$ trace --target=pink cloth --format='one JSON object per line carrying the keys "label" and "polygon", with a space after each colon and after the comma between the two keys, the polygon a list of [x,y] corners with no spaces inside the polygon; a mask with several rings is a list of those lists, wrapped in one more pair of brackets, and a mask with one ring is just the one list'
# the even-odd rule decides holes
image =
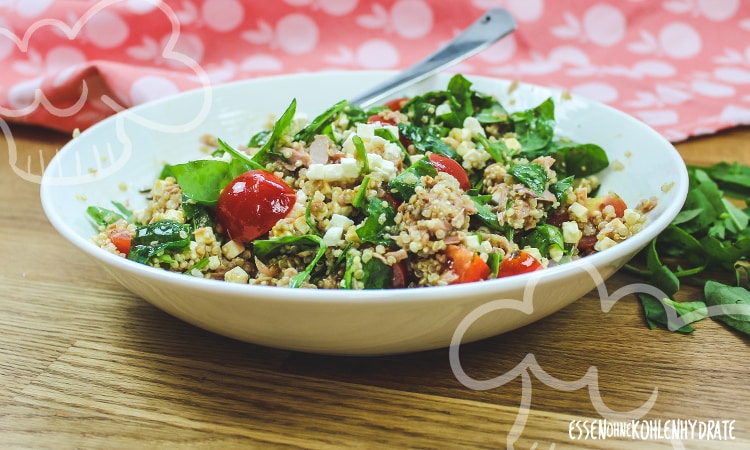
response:
{"label": "pink cloth", "polygon": [[85,128],[120,109],[205,84],[301,71],[384,69],[404,68],[427,55],[493,6],[506,7],[519,24],[517,32],[451,71],[500,77],[564,89],[612,105],[646,122],[673,142],[750,122],[750,3],[739,0],[638,0],[606,1],[554,0],[277,0],[259,1],[219,0],[10,0],[0,3],[0,117],[8,121],[38,124],[66,131]]}

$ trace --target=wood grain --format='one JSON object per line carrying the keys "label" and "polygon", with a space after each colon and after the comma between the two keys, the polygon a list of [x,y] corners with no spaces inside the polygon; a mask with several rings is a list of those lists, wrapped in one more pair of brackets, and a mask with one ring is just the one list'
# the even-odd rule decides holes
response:
{"label": "wood grain", "polygon": [[[479,392],[463,385],[450,366],[447,350],[372,358],[334,357],[281,351],[230,340],[196,328],[167,315],[128,292],[57,234],[42,213],[35,176],[68,137],[44,130],[15,126],[0,146],[9,163],[0,165],[0,311],[0,447],[7,448],[308,448],[503,448],[512,443],[517,448],[673,448],[670,440],[572,440],[569,436],[570,421],[599,418],[605,409],[623,414],[649,405],[643,420],[734,420],[734,441],[687,440],[674,444],[686,448],[747,448],[750,442],[749,340],[710,319],[697,324],[695,334],[686,336],[646,328],[636,298],[624,298],[605,314],[597,297],[591,294],[551,317],[511,333],[461,347],[461,367],[470,377],[484,381],[516,370],[517,375],[501,386]],[[722,160],[750,162],[750,129],[735,129],[714,136],[698,138],[676,145],[688,163],[707,164]],[[639,280],[620,273],[606,283],[609,291]],[[685,298],[699,298],[700,290],[686,287]]]}

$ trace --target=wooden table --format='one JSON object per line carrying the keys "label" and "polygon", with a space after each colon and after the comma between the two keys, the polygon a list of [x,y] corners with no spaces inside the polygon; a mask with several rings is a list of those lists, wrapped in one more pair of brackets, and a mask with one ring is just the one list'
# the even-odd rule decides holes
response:
{"label": "wooden table", "polygon": [[[649,425],[673,426],[680,420],[698,421],[694,439],[674,443],[677,448],[748,448],[750,444],[750,365],[748,339],[709,319],[698,323],[692,336],[647,329],[636,298],[621,299],[609,313],[603,313],[597,297],[589,295],[545,320],[505,335],[461,347],[461,367],[471,378],[484,380],[518,371],[507,383],[480,392],[469,388],[453,372],[447,350],[374,358],[317,356],[265,348],[224,338],[183,323],[129,293],[59,235],[44,218],[34,177],[21,177],[20,172],[40,173],[39,159],[48,158],[69,138],[52,132],[16,126],[10,129],[18,150],[18,160],[0,165],[0,359],[0,448],[134,448],[139,447],[224,448],[242,447],[503,448],[513,444],[516,448],[633,448],[672,447],[673,442],[663,439],[576,440],[583,421],[600,419],[609,411],[622,412],[621,419],[637,419],[641,436]],[[737,129],[677,145],[687,162],[702,163],[737,159],[750,164],[750,129]],[[735,440],[699,440],[699,427],[723,420]],[[606,284],[610,291],[637,280],[618,274]],[[9,155],[6,142],[0,155]],[[701,292],[686,291],[688,298]]]}

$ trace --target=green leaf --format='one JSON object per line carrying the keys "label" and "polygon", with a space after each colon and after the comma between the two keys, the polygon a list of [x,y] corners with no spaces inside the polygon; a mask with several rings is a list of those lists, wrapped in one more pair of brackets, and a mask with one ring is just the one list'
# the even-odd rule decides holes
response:
{"label": "green leaf", "polygon": [[690,166],[689,169],[693,170],[698,169],[707,173],[726,194],[739,198],[745,198],[750,196],[750,166],[737,163],[720,162],[710,166],[704,167]]}
{"label": "green leaf", "polygon": [[180,223],[172,220],[162,220],[138,227],[132,240],[131,249],[127,258],[140,263],[146,263],[153,257],[157,257],[164,254],[168,251],[173,252],[178,252],[189,248],[190,242],[190,229],[189,225]]}
{"label": "green leaf", "polygon": [[530,247],[537,248],[543,256],[548,257],[550,256],[550,249],[556,247],[562,251],[565,247],[562,231],[558,227],[550,224],[539,224],[525,236],[521,240],[522,247]]}
{"label": "green leaf", "polygon": [[472,83],[462,75],[458,74],[452,77],[449,82],[447,87],[448,95],[447,101],[450,106],[450,113],[442,115],[440,118],[447,128],[462,128],[466,118],[473,115],[473,106],[471,100],[473,93],[471,89]]}
{"label": "green leaf", "polygon": [[500,253],[488,253],[487,263],[490,268],[490,274],[489,278],[497,278],[499,272],[503,257]]}
{"label": "green leaf", "polygon": [[352,135],[352,142],[355,147],[355,152],[357,160],[361,163],[362,166],[360,172],[365,174],[370,172],[366,149],[365,148],[364,143],[360,136],[356,135]]}
{"label": "green leaf", "polygon": [[743,211],[726,198],[722,198],[722,202],[726,214],[723,216],[725,220],[725,227],[734,234],[738,234],[748,227],[748,222],[750,221],[750,217]]}
{"label": "green leaf", "polygon": [[700,210],[702,212],[689,220],[682,219],[680,225],[687,233],[706,233],[711,226],[720,218],[723,195],[716,184],[710,178],[707,173],[701,170],[694,170],[690,172],[690,187],[682,211]]}
{"label": "green leaf", "polygon": [[505,162],[510,160],[512,156],[518,154],[518,151],[514,151],[510,150],[502,139],[491,141],[482,135],[477,136],[480,147],[487,151],[496,162]]}
{"label": "green leaf", "polygon": [[238,167],[221,160],[197,160],[186,163],[169,166],[169,170],[176,179],[177,183],[181,188],[185,196],[198,203],[214,207],[222,189],[234,178],[245,171],[245,167]]}
{"label": "green leaf", "polygon": [[492,96],[475,93],[474,98],[475,111],[477,111],[473,116],[482,124],[489,124],[500,123],[509,121],[509,114],[505,108],[496,98]]}
{"label": "green leaf", "polygon": [[304,270],[300,271],[291,279],[289,287],[298,288],[308,280],[320,259],[325,255],[327,248],[321,237],[311,234],[298,236],[284,236],[280,238],[265,240],[257,240],[253,242],[253,250],[256,256],[262,260],[274,257],[277,257],[285,252],[290,253],[297,253],[302,250],[306,249],[317,248],[317,252],[313,258],[308,264]]}
{"label": "green leaf", "polygon": [[410,156],[408,152],[400,140],[392,131],[387,128],[376,128],[374,131],[375,136],[381,137],[387,141],[396,145],[400,148],[402,155],[402,160],[405,166],[409,167],[410,163]]}
{"label": "green leaf", "polygon": [[416,187],[420,185],[422,177],[429,175],[433,177],[437,176],[437,171],[428,158],[424,157],[396,176],[389,183],[389,191],[395,194],[400,199],[407,202],[415,192]]}
{"label": "green leaf", "polygon": [[492,231],[504,233],[507,229],[499,223],[496,213],[491,210],[487,205],[487,201],[491,200],[491,195],[471,195],[470,197],[474,203],[477,212],[473,217],[477,218]]}
{"label": "green leaf", "polygon": [[531,152],[545,147],[551,142],[554,135],[555,123],[555,107],[552,99],[548,98],[536,107],[525,111],[515,112],[510,115],[510,118],[513,123],[515,135],[521,145],[524,152]]}
{"label": "green leaf", "polygon": [[308,225],[311,234],[314,234],[320,236],[321,234],[318,228],[314,218],[311,213],[311,207],[313,199],[313,196],[311,195],[308,200],[305,210],[305,214],[304,215],[306,224]]}
{"label": "green leaf", "polygon": [[271,130],[264,130],[259,132],[252,136],[248,143],[248,148],[253,148],[262,147],[269,139],[271,135]]}
{"label": "green leaf", "polygon": [[398,124],[399,133],[410,140],[414,146],[417,152],[422,153],[432,152],[455,159],[461,159],[456,151],[449,145],[442,140],[443,136],[447,133],[446,129],[436,125],[426,126],[417,126],[404,123]]}
{"label": "green leaf", "polygon": [[369,186],[370,180],[370,176],[366,175],[363,179],[352,202],[352,206],[360,210],[366,210],[367,206],[367,191]]}
{"label": "green leaf", "polygon": [[245,166],[245,171],[255,169],[265,170],[265,167],[252,159],[250,156],[236,149],[221,139],[217,139],[218,147],[231,155],[234,159],[241,163]]}
{"label": "green leaf", "polygon": [[675,274],[678,277],[695,275],[703,271],[706,267],[707,262],[706,253],[698,240],[692,235],[686,232],[682,229],[674,225],[670,225],[656,238],[648,248],[650,252],[659,253],[669,257],[680,259],[680,267]]}
{"label": "green leaf", "polygon": [[101,207],[95,206],[89,206],[86,210],[88,215],[97,225],[102,226],[106,226],[116,222],[119,220],[126,220],[126,217],[122,214],[113,210]]}
{"label": "green leaf", "polygon": [[695,209],[684,209],[680,211],[672,222],[672,225],[680,225],[689,222],[697,217],[703,213],[703,208],[697,208]]}
{"label": "green leaf", "polygon": [[386,201],[379,198],[374,198],[369,201],[367,208],[367,217],[363,224],[355,231],[362,242],[381,244],[388,246],[393,246],[393,241],[390,236],[390,229],[395,226],[394,219],[396,215],[396,210]]}
{"label": "green leaf", "polygon": [[383,289],[392,287],[393,279],[392,266],[387,265],[377,258],[371,258],[370,260],[362,264],[364,275],[361,281],[365,289]]}
{"label": "green leaf", "polygon": [[670,299],[664,299],[663,301],[677,312],[680,318],[686,325],[694,323],[704,319],[709,316],[707,306],[703,301],[680,302]]}
{"label": "green leaf", "polygon": [[744,288],[725,285],[721,283],[713,281],[709,281],[705,283],[704,294],[706,298],[706,304],[711,308],[710,314],[713,319],[721,321],[727,325],[747,335],[750,335],[750,291]]}
{"label": "green leaf", "polygon": [[742,259],[746,259],[750,253],[750,239],[743,239],[735,241],[721,240],[711,236],[706,236],[699,241],[708,258],[708,265],[714,265],[729,269],[733,268],[735,262]]}
{"label": "green leaf", "polygon": [[518,164],[510,167],[508,172],[522,183],[528,187],[540,197],[544,195],[544,193],[548,186],[549,180],[546,169],[537,163],[532,162],[528,164]]}
{"label": "green leaf", "polygon": [[193,229],[196,229],[205,227],[209,227],[213,228],[215,224],[213,217],[213,209],[203,204],[201,204],[189,198],[187,195],[183,194],[181,204],[182,208],[185,213],[186,218],[192,225]]}
{"label": "green leaf", "polygon": [[331,124],[331,122],[350,104],[345,100],[341,100],[330,107],[314,119],[304,128],[297,133],[294,137],[294,141],[303,141],[307,143],[313,140],[316,135],[323,134],[323,130]]}
{"label": "green leaf", "polygon": [[553,156],[556,161],[554,167],[557,171],[559,175],[571,175],[575,177],[583,177],[595,174],[603,170],[609,166],[609,161],[606,153],[603,148],[595,144],[588,143],[584,144],[575,143],[567,140],[562,141],[557,141],[547,148],[538,152],[537,155],[546,154]]}
{"label": "green leaf", "polygon": [[565,205],[568,190],[572,188],[574,181],[574,176],[569,176],[564,178],[549,186],[549,190],[554,194],[557,200],[561,205]]}
{"label": "green leaf", "polygon": [[280,118],[274,123],[271,133],[268,139],[258,152],[252,156],[252,161],[259,164],[263,164],[266,160],[268,156],[275,148],[277,146],[280,139],[289,128],[293,120],[296,110],[297,103],[295,98],[292,101]]}
{"label": "green leaf", "polygon": [[[654,329],[658,327],[667,329],[683,333],[692,333],[695,329],[688,324],[684,324],[670,319],[670,317],[679,318],[679,313],[671,302],[663,302],[650,295],[644,293],[640,293],[636,295],[641,303],[645,318],[649,328]],[[671,311],[668,314],[667,310]]]}

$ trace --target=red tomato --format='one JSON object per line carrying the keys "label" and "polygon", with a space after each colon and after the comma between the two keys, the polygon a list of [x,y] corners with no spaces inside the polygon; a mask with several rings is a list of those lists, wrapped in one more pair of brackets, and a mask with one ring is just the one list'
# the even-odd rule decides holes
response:
{"label": "red tomato", "polygon": [[117,249],[120,252],[126,255],[128,255],[131,249],[132,235],[128,231],[124,230],[115,230],[110,233],[109,236],[110,239]]}
{"label": "red tomato", "polygon": [[383,196],[383,199],[388,202],[390,206],[391,206],[395,209],[398,209],[402,202],[394,197],[389,193],[385,192]]}
{"label": "red tomato", "polygon": [[225,229],[231,239],[242,242],[249,242],[268,232],[277,222],[288,214],[296,200],[295,191],[273,173],[262,170],[251,170],[239,176],[230,182],[222,191],[217,202],[216,213],[217,222]]}
{"label": "red tomato", "polygon": [[479,281],[487,279],[490,274],[490,269],[486,262],[475,253],[463,247],[456,245],[448,245],[445,250],[446,254],[449,258],[452,269],[459,277],[451,284],[458,284]]}
{"label": "red tomato", "polygon": [[562,224],[570,220],[569,214],[566,208],[559,208],[550,214],[546,222],[547,223],[558,227],[562,227]]}
{"label": "red tomato", "polygon": [[522,250],[507,255],[500,264],[498,278],[522,274],[539,270],[543,268],[542,264],[532,255]]}
{"label": "red tomato", "polygon": [[463,191],[467,191],[472,188],[467,174],[458,162],[448,157],[430,152],[429,157],[431,163],[438,172],[443,172],[453,176],[457,179]]}
{"label": "red tomato", "polygon": [[392,288],[405,288],[407,285],[407,268],[405,260],[402,260],[390,266],[392,267]]}
{"label": "red tomato", "polygon": [[586,255],[590,254],[594,252],[594,247],[598,241],[597,236],[594,235],[590,236],[584,236],[578,241],[577,247],[580,251],[582,255]]}
{"label": "red tomato", "polygon": [[386,102],[384,106],[388,107],[390,110],[394,111],[398,111],[409,101],[409,97],[403,97],[401,98],[397,98]]}
{"label": "red tomato", "polygon": [[377,115],[372,115],[368,117],[368,122],[369,124],[376,123],[380,123],[386,125],[390,125],[397,126],[397,124],[395,120],[390,118],[387,119],[380,115],[376,114]]}
{"label": "red tomato", "polygon": [[614,208],[616,217],[624,217],[624,213],[627,208],[626,202],[615,193],[610,193],[604,196],[588,199],[588,208],[591,210],[597,209],[601,211],[607,206],[610,205]]}

